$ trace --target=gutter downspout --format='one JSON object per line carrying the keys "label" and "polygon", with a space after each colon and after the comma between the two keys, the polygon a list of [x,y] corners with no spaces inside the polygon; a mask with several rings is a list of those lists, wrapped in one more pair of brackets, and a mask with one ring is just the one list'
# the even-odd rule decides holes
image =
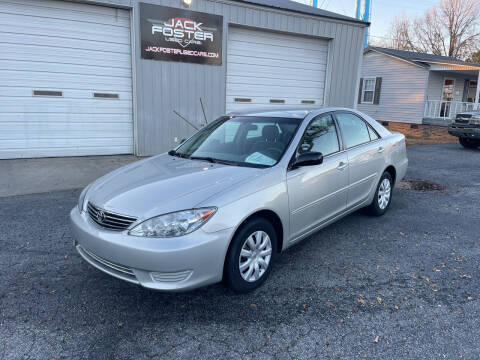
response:
{"label": "gutter downspout", "polygon": [[475,104],[474,106],[475,110],[479,110],[480,86],[480,69],[479,72],[477,83],[476,94],[475,100]]}

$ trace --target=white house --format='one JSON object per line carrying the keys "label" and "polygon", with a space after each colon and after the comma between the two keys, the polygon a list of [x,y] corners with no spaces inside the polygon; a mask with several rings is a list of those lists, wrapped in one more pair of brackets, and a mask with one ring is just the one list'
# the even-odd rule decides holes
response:
{"label": "white house", "polygon": [[376,47],[369,47],[364,52],[357,106],[359,110],[382,122],[398,122],[433,125],[448,125],[457,113],[478,108],[480,88],[478,85],[480,81],[480,65],[462,61],[455,58]]}

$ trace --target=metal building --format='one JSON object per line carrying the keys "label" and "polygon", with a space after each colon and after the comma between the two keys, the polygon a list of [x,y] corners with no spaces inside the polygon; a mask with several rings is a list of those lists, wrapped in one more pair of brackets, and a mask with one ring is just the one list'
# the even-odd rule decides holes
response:
{"label": "metal building", "polygon": [[369,23],[286,0],[147,0],[141,3],[134,0],[65,1],[55,0],[1,0],[0,8],[0,158],[121,154],[151,155],[168,150],[195,131],[188,121],[197,127],[229,111],[248,106],[315,105],[354,106],[357,94],[364,32]]}

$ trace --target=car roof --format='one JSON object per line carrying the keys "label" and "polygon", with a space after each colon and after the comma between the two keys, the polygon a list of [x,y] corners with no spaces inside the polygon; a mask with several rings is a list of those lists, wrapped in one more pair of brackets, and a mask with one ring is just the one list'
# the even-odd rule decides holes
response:
{"label": "car roof", "polygon": [[352,110],[350,109],[342,108],[320,107],[285,107],[271,108],[255,108],[238,111],[234,111],[227,114],[230,116],[247,116],[268,117],[291,118],[298,118],[303,119],[311,113],[313,112],[320,113],[332,111],[343,110]]}

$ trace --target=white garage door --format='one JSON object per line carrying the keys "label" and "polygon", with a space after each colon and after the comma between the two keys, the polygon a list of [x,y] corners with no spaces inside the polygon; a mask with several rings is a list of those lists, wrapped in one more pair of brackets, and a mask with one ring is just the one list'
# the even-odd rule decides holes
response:
{"label": "white garage door", "polygon": [[229,27],[227,62],[227,83],[226,87],[227,111],[237,110],[248,107],[263,107],[287,105],[322,105],[325,85],[328,45],[327,40],[233,27]]}
{"label": "white garage door", "polygon": [[133,153],[132,89],[130,33],[130,16],[127,10],[52,0],[1,0],[0,8],[0,158],[120,154]]}

